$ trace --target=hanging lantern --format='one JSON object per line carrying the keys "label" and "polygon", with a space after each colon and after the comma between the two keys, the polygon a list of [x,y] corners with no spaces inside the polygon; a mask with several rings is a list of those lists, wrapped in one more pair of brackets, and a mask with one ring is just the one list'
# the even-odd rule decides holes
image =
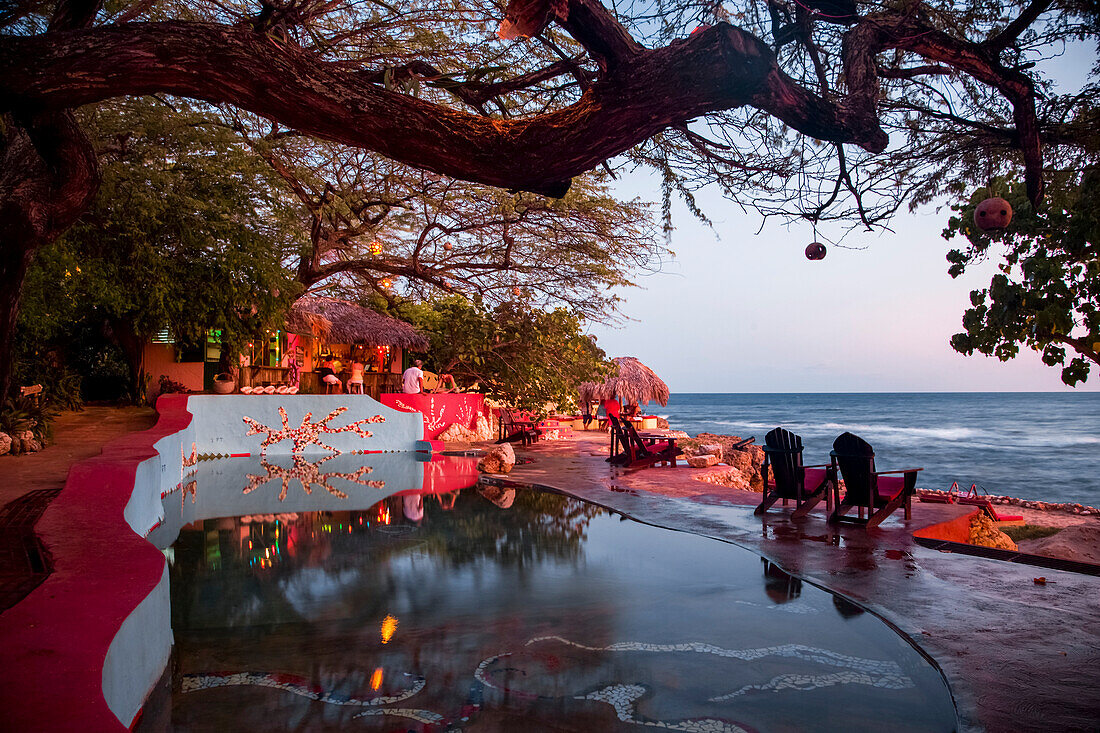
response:
{"label": "hanging lantern", "polygon": [[1011,221],[1013,213],[1011,205],[1005,199],[998,197],[991,197],[979,203],[974,212],[974,221],[977,227],[984,231],[1003,229],[1007,227]]}
{"label": "hanging lantern", "polygon": [[379,286],[383,289],[389,291],[393,286],[393,281],[389,278],[384,278],[379,281]]}
{"label": "hanging lantern", "polygon": [[450,252],[453,248],[453,244],[450,242],[446,242],[443,246],[444,250]]}
{"label": "hanging lantern", "polygon": [[376,256],[381,254],[383,249],[381,242],[377,240],[370,242],[369,249],[370,254]]}
{"label": "hanging lantern", "polygon": [[825,245],[819,242],[813,242],[805,248],[805,256],[812,261],[821,260],[825,258],[827,251]]}
{"label": "hanging lantern", "polygon": [[518,298],[522,296],[523,292],[521,288],[517,286],[518,287],[514,287],[512,291],[514,296]]}

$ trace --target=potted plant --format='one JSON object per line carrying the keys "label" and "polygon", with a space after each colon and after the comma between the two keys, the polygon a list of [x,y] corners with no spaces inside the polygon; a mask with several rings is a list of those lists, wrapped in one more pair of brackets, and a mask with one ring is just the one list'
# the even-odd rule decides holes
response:
{"label": "potted plant", "polygon": [[215,375],[213,383],[213,389],[216,394],[230,394],[234,392],[236,387],[236,383],[232,375],[226,371]]}

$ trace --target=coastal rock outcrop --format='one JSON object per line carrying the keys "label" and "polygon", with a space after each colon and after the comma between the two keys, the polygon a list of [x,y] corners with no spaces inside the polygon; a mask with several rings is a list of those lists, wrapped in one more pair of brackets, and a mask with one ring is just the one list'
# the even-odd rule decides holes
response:
{"label": "coastal rock outcrop", "polygon": [[995,522],[984,512],[979,512],[970,520],[970,527],[969,544],[999,549],[1014,551],[1018,550],[1016,543],[1006,534],[998,529]]}
{"label": "coastal rock outcrop", "polygon": [[[731,466],[731,471],[723,473],[720,479],[707,478],[702,475],[694,477],[700,480],[736,488],[744,487],[755,492],[761,492],[759,470],[763,463],[764,454],[762,448],[752,444],[735,447],[743,440],[738,436],[721,435],[709,433],[700,433],[695,437],[680,441],[680,445],[689,465],[696,465],[691,462],[692,457],[707,455],[716,455],[721,463]],[[735,480],[729,477],[734,473],[739,477]]]}
{"label": "coastal rock outcrop", "polygon": [[478,470],[484,473],[506,474],[511,471],[515,463],[515,454],[510,442],[498,445],[478,462]]}
{"label": "coastal rock outcrop", "polygon": [[715,465],[719,462],[719,457],[716,455],[707,453],[709,454],[704,454],[686,457],[686,461],[689,466],[695,468],[706,468]]}
{"label": "coastal rock outcrop", "polygon": [[746,491],[751,490],[750,484],[739,470],[735,469],[721,469],[710,471],[693,476],[696,480],[735,489]]}

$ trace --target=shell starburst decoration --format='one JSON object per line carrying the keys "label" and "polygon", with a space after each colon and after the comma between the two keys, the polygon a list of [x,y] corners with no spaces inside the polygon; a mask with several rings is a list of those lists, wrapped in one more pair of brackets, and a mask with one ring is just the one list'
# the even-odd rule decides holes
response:
{"label": "shell starburst decoration", "polygon": [[330,427],[328,423],[346,411],[348,407],[340,407],[332,411],[323,419],[315,423],[311,421],[313,412],[307,412],[303,418],[301,425],[296,428],[290,428],[287,413],[281,405],[278,409],[282,425],[281,429],[269,427],[247,416],[242,417],[244,422],[249,428],[246,437],[266,433],[266,437],[261,444],[261,454],[265,456],[268,446],[290,439],[293,443],[292,454],[300,454],[307,445],[315,444],[336,454],[342,452],[320,441],[319,435],[352,432],[364,438],[371,438],[374,433],[359,426],[366,424],[385,422],[385,416],[377,415],[359,420],[342,427]]}
{"label": "shell starburst decoration", "polygon": [[339,478],[354,484],[380,489],[385,488],[385,481],[367,480],[362,478],[373,471],[373,467],[363,466],[353,472],[324,472],[320,470],[323,464],[335,456],[328,456],[316,462],[309,462],[301,456],[293,456],[293,467],[284,467],[272,464],[261,458],[261,466],[266,474],[248,474],[248,485],[241,492],[247,495],[270,481],[277,479],[281,481],[281,490],[277,500],[284,501],[288,493],[291,479],[298,481],[306,494],[311,495],[313,486],[323,487],[331,494],[341,499],[347,499],[349,495],[329,484],[334,479]]}

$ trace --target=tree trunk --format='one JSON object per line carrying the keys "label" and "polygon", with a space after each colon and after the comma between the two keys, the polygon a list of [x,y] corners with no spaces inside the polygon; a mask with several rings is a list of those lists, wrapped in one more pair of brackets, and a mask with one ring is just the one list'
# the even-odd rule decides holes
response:
{"label": "tree trunk", "polygon": [[0,119],[0,264],[0,400],[10,394],[16,329],[22,288],[29,267],[37,250],[60,236],[90,206],[99,184],[95,154],[70,112],[64,110],[24,120],[5,113]]}
{"label": "tree trunk", "polygon": [[[7,246],[7,236],[0,244],[0,397],[7,398],[12,387],[11,380],[14,358],[15,334],[21,288],[33,255],[33,250]],[[5,225],[0,221],[0,229]]]}
{"label": "tree trunk", "polygon": [[134,331],[131,321],[111,319],[109,323],[111,340],[121,349],[126,358],[131,380],[131,388],[130,392],[136,404],[142,404],[146,401],[148,394],[143,363],[145,340]]}

